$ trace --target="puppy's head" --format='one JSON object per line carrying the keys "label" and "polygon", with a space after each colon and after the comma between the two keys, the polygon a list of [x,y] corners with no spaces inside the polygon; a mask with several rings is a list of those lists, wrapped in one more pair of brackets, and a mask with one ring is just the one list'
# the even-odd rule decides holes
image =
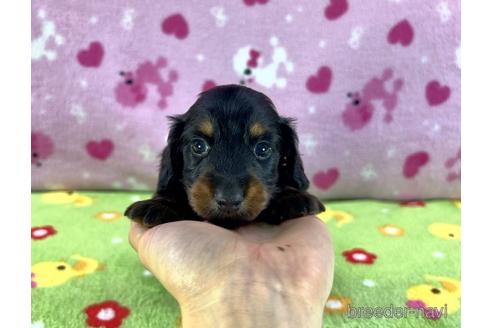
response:
{"label": "puppy's head", "polygon": [[222,224],[252,221],[267,206],[269,201],[276,192],[286,188],[307,190],[308,184],[297,148],[297,137],[289,119],[280,117],[270,99],[263,94],[243,86],[229,85],[214,88],[202,93],[197,101],[185,114],[171,118],[173,122],[167,145],[163,155],[158,188],[176,190],[183,188],[191,207],[198,215],[206,220]]}

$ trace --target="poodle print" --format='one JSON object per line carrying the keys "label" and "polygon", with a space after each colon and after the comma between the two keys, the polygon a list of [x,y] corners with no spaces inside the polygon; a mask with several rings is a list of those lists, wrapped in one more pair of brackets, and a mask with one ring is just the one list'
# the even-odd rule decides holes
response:
{"label": "poodle print", "polygon": [[166,99],[174,93],[173,85],[178,79],[178,73],[174,70],[169,70],[167,79],[163,79],[160,71],[168,66],[167,59],[163,57],[158,57],[155,63],[148,61],[139,64],[135,72],[125,71],[120,72],[122,79],[117,85],[115,89],[115,93],[116,101],[125,107],[129,107],[134,108],[146,100],[149,93],[149,86],[154,85],[159,96],[159,99],[157,104],[160,109],[165,109],[168,104]]}
{"label": "poodle print", "polygon": [[393,77],[393,70],[388,68],[389,69],[385,69],[381,77],[373,77],[365,84],[361,92],[350,93],[346,96],[350,97],[350,101],[346,106],[342,116],[343,122],[346,127],[353,131],[361,129],[367,125],[371,121],[375,108],[374,101],[381,101],[386,111],[384,119],[386,123],[392,122],[393,118],[392,114],[398,103],[398,95],[404,84],[402,79],[393,80],[392,87],[389,91],[385,88],[385,83],[390,81]]}
{"label": "poodle print", "polygon": [[46,204],[55,205],[68,205],[76,207],[84,207],[92,205],[94,201],[94,199],[88,196],[80,194],[75,192],[69,191],[68,192],[62,191],[55,191],[43,193],[41,197],[41,201]]}
{"label": "poodle print", "polygon": [[54,144],[52,139],[47,135],[43,133],[39,132],[31,132],[31,164],[41,168],[42,165],[42,161],[48,158],[53,154],[54,150]]}
{"label": "poodle print", "polygon": [[77,261],[73,266],[64,261],[47,261],[34,264],[31,268],[31,278],[36,287],[52,287],[64,284],[71,279],[75,277],[81,277],[85,275],[93,273],[97,270],[100,270],[102,267],[101,263],[94,259],[85,257],[78,255],[74,255],[69,258]]}
{"label": "poodle print", "polygon": [[286,87],[287,83],[287,79],[280,76],[280,70],[282,66],[288,75],[294,71],[294,64],[288,58],[287,49],[279,45],[279,41],[277,37],[273,36],[270,40],[270,44],[272,48],[270,62],[266,63],[267,58],[263,52],[254,47],[248,45],[239,49],[234,56],[233,61],[233,69],[240,78],[240,84],[255,83],[269,89],[274,87],[282,89]]}
{"label": "poodle print", "polygon": [[327,222],[333,219],[336,221],[336,226],[339,228],[348,223],[352,222],[353,220],[353,215],[347,212],[338,210],[332,210],[332,209],[328,207],[327,206],[325,211],[317,215],[322,221],[326,223]]}
{"label": "poodle print", "polygon": [[461,149],[459,148],[455,156],[452,157],[447,159],[445,163],[445,166],[448,171],[446,178],[447,181],[450,182],[457,180],[461,178]]}
{"label": "poodle print", "polygon": [[428,227],[428,231],[433,235],[438,238],[446,240],[461,240],[461,228],[460,226],[456,224],[440,223],[433,223]]}
{"label": "poodle print", "polygon": [[427,275],[424,278],[427,283],[410,287],[407,291],[407,306],[411,308],[421,309],[424,311],[424,315],[429,319],[438,319],[444,314],[451,314],[455,313],[459,310],[460,306],[461,286],[459,281],[451,278]]}
{"label": "poodle print", "polygon": [[45,58],[49,61],[54,61],[57,57],[57,52],[53,49],[48,49],[47,45],[49,44],[52,39],[57,47],[61,46],[64,42],[63,36],[58,33],[54,22],[48,19],[45,11],[41,9],[37,12],[37,16],[41,23],[41,35],[35,38],[31,42],[31,59],[34,61],[43,60],[41,59]]}

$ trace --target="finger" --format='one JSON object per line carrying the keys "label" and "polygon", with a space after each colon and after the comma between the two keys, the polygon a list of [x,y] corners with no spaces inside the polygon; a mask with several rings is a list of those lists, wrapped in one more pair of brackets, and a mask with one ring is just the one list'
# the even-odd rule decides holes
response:
{"label": "finger", "polygon": [[138,246],[142,236],[149,229],[134,221],[132,221],[130,227],[128,238],[130,244],[134,249],[134,250],[138,252]]}

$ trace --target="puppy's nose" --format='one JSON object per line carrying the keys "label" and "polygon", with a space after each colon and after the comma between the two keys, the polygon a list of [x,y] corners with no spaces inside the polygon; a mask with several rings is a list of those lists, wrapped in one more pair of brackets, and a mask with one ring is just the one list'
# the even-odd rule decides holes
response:
{"label": "puppy's nose", "polygon": [[220,208],[229,209],[235,209],[239,208],[243,200],[243,195],[239,193],[236,193],[226,194],[222,192],[218,192],[216,196],[216,201],[218,205]]}

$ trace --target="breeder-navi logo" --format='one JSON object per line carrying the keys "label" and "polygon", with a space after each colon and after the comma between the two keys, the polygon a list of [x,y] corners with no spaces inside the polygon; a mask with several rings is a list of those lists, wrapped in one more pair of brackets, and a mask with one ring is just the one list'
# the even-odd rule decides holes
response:
{"label": "breeder-navi logo", "polygon": [[346,314],[348,318],[352,319],[361,318],[367,318],[365,319],[376,318],[399,319],[411,316],[418,318],[424,318],[437,320],[443,317],[447,317],[448,311],[446,303],[442,308],[432,307],[404,307],[391,305],[384,307],[355,307],[349,304]]}

